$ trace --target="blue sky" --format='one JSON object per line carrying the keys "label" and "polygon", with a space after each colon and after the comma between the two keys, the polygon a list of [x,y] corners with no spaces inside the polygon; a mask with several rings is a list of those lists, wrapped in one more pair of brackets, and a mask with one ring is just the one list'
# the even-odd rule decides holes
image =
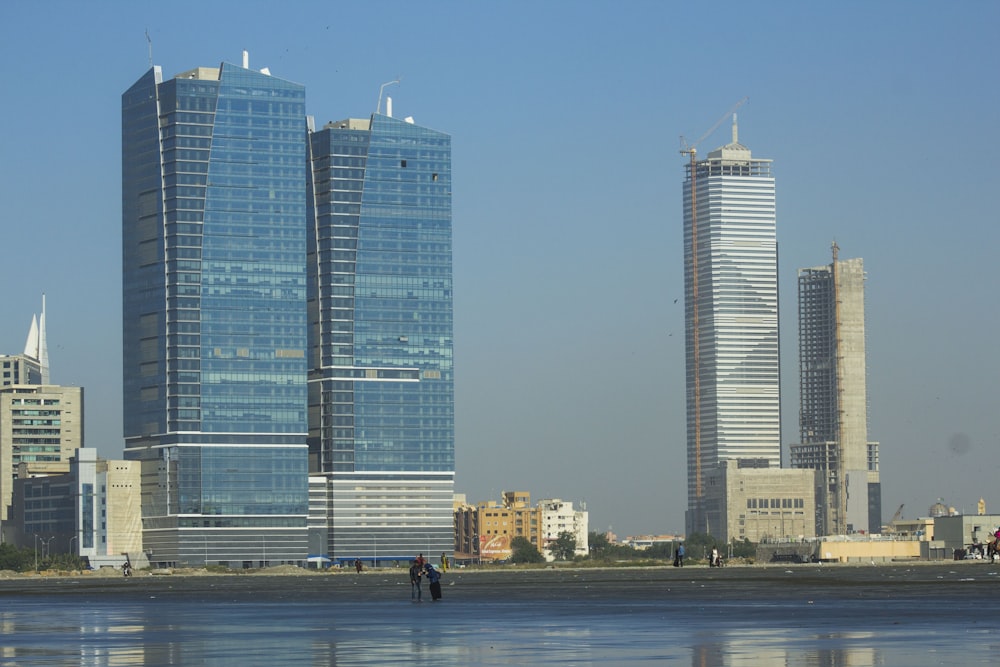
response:
{"label": "blue sky", "polygon": [[[147,28],[165,76],[250,55],[251,66],[307,86],[307,110],[320,122],[373,112],[381,83],[403,77],[389,89],[395,113],[453,135],[457,487],[471,501],[494,499],[505,489],[587,503],[593,530],[611,527],[620,535],[682,531],[685,505],[683,295],[680,136],[697,139],[740,99],[740,139],[759,156],[775,160],[780,264],[784,445],[798,439],[796,269],[828,263],[833,239],[844,258],[863,256],[867,272],[870,438],[881,442],[884,519],[905,503],[904,516],[924,515],[938,497],[967,512],[984,496],[991,511],[1000,511],[1000,497],[991,490],[1000,470],[997,261],[1000,221],[994,143],[1000,124],[1000,54],[995,47],[1000,5],[994,2],[690,3],[656,2],[382,2],[354,3],[184,2],[5,3],[0,23],[3,93],[0,109],[0,285],[0,352],[19,353],[43,291],[47,294],[52,381],[86,387],[86,442],[108,457],[121,456],[120,94],[148,69]],[[728,123],[700,146],[702,153],[728,141]]]}

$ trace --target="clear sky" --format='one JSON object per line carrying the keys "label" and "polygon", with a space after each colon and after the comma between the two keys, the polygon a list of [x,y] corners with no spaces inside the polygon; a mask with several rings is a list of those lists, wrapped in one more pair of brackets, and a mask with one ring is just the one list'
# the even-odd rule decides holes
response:
{"label": "clear sky", "polygon": [[[775,160],[781,293],[783,446],[798,439],[796,269],[828,263],[833,239],[843,258],[864,257],[866,271],[870,438],[880,441],[884,520],[905,502],[904,517],[924,515],[937,498],[971,513],[980,497],[999,513],[1000,435],[997,250],[1000,234],[995,137],[1000,129],[1000,2],[460,2],[278,3],[250,2],[8,2],[0,14],[0,53],[3,65],[0,113],[0,353],[19,353],[45,291],[52,382],[86,387],[86,439],[106,457],[121,457],[120,94],[149,68],[148,29],[154,61],[168,77],[192,67],[239,61],[247,48],[251,66],[307,86],[307,110],[319,123],[374,112],[380,85],[390,80],[395,112],[453,137],[457,489],[475,503],[514,489],[588,504],[592,529],[628,534],[681,532],[686,501],[682,233],[683,158],[678,152],[680,134],[694,141],[740,100],[740,139],[757,156]],[[701,154],[729,141],[727,122],[699,147]]]}

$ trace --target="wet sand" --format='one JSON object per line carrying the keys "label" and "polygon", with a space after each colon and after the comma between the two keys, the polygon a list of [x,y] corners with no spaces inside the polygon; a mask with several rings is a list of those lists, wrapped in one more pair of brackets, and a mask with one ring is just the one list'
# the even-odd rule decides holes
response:
{"label": "wet sand", "polygon": [[949,665],[990,661],[1000,641],[1000,624],[989,611],[1000,590],[1000,567],[981,562],[890,565],[810,565],[709,568],[704,567],[452,570],[444,575],[444,600],[437,602],[414,603],[404,569],[328,574],[249,574],[208,576],[26,577],[0,580],[0,664],[172,664],[501,665],[681,664],[704,665],[862,665],[866,664]]}

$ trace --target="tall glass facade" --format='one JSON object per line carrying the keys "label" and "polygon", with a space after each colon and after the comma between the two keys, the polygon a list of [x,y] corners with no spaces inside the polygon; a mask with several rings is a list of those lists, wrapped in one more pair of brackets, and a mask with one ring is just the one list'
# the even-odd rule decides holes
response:
{"label": "tall glass facade", "polygon": [[720,508],[705,506],[704,482],[708,471],[723,460],[755,459],[767,467],[780,467],[780,405],[776,221],[775,216],[775,185],[770,160],[753,158],[750,151],[734,139],[732,143],[708,154],[707,158],[689,167],[683,187],[684,217],[688,496],[687,532],[712,532],[706,517],[719,514]]}
{"label": "tall glass facade", "polygon": [[226,63],[219,68],[197,68],[164,82],[159,67],[152,68],[122,96],[124,420],[127,458],[143,460],[144,542],[153,562],[219,562],[231,565],[302,561],[306,554],[307,477],[306,294],[306,160],[305,93],[303,86]]}
{"label": "tall glass facade", "polygon": [[422,553],[450,552],[453,547],[452,499],[454,484],[454,408],[451,190],[451,148],[449,135],[377,113],[369,119],[337,121],[311,134],[310,296],[310,459],[312,472],[327,476],[330,486],[330,552],[334,558],[403,559]]}

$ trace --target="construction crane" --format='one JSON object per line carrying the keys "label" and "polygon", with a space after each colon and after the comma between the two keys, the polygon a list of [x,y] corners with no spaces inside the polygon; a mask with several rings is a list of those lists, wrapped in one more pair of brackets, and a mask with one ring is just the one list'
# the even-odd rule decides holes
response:
{"label": "construction crane", "polygon": [[900,519],[902,515],[902,512],[904,508],[904,504],[901,504],[889,522],[890,526]]}
{"label": "construction crane", "polygon": [[680,137],[680,153],[690,155],[693,161],[697,146],[712,135],[726,119],[731,116],[744,104],[748,102],[749,98],[745,97],[738,102],[728,111],[707,131],[696,141],[692,144],[688,144],[682,134]]}
{"label": "construction crane", "polygon": [[[689,167],[691,226],[692,324],[692,338],[694,411],[694,450],[695,478],[694,493],[698,510],[694,519],[697,524],[703,523],[697,514],[704,515],[701,500],[703,494],[702,487],[701,424],[700,363],[699,296],[698,252],[699,248],[697,206],[696,151],[699,144],[713,134],[725,120],[749,100],[745,97],[738,102],[693,144],[688,144],[682,135],[680,139],[680,154],[689,156]],[[706,516],[705,531],[708,532]]]}

